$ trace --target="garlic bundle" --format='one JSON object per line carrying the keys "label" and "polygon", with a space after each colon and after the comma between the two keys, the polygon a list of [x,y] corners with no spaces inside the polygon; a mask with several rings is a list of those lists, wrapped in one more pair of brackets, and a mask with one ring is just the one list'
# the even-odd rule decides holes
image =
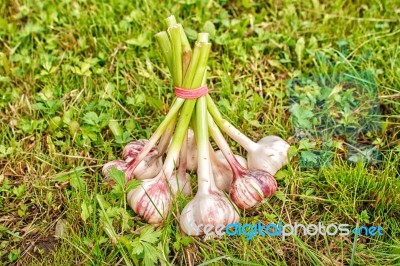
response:
{"label": "garlic bundle", "polygon": [[[196,195],[181,211],[179,224],[187,235],[201,235],[206,232],[199,230],[201,225],[213,226],[213,230],[222,230],[224,226],[239,221],[238,208],[251,208],[276,192],[278,184],[273,176],[287,162],[288,143],[276,136],[268,136],[255,143],[223,119],[208,92],[206,81],[207,62],[211,47],[207,33],[199,33],[192,51],[182,26],[176,22],[175,17],[171,16],[167,19],[168,29],[155,35],[161,47],[167,65],[172,75],[176,98],[164,119],[149,139],[136,141],[127,144],[122,155],[125,161],[115,160],[103,166],[103,174],[108,177],[109,169],[114,166],[125,173],[127,181],[133,178],[141,179],[142,184],[127,193],[127,200],[130,207],[147,222],[153,224],[162,224],[171,209],[172,199],[177,194],[192,195],[191,178],[187,171],[197,170],[198,189]],[[214,123],[213,118],[221,129],[247,150],[247,160],[238,155],[234,155],[219,129]],[[209,142],[209,133],[221,150],[215,153]],[[164,163],[161,161],[167,151]],[[189,123],[193,129],[189,129]]]}

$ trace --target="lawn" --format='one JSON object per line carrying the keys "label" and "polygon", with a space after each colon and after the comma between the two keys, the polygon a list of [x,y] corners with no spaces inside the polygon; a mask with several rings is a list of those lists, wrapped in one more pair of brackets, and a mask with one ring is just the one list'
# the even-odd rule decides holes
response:
{"label": "lawn", "polygon": [[[400,265],[400,3],[396,1],[303,1],[201,0],[162,1],[24,0],[5,0],[0,3],[0,260],[2,265]],[[174,97],[170,75],[153,34],[166,28],[164,17],[174,14],[184,27],[192,44],[198,32],[209,32],[213,48],[209,60],[208,82],[211,96],[227,119],[254,140],[270,135],[279,135],[290,143],[290,163],[277,173],[278,192],[255,208],[241,212],[241,223],[326,224],[347,224],[351,226],[382,227],[381,234],[316,235],[308,236],[301,234],[285,237],[255,236],[249,241],[242,235],[207,239],[185,236],[180,231],[175,218],[190,199],[182,197],[175,198],[173,210],[163,226],[154,228],[143,222],[126,204],[125,187],[102,182],[101,165],[119,157],[126,142],[150,137],[167,113]],[[230,139],[233,150],[243,156],[247,153]]]}

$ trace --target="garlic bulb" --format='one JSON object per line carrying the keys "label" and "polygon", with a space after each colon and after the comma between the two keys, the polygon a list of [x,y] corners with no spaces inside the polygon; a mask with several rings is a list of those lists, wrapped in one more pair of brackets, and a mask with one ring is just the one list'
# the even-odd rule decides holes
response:
{"label": "garlic bulb", "polygon": [[247,150],[247,160],[248,168],[253,169],[258,169],[266,171],[273,175],[281,168],[288,163],[287,154],[288,150],[290,146],[286,141],[277,136],[268,136],[262,139],[256,143],[252,141],[235,128],[234,132],[228,133],[231,137]]}
{"label": "garlic bulb", "polygon": [[276,192],[277,188],[277,183],[275,179],[272,175],[265,171],[261,170],[246,170],[232,182],[229,194],[233,202],[240,208],[244,209],[253,207],[263,199],[272,196]]}
{"label": "garlic bulb", "polygon": [[156,147],[153,147],[143,160],[134,168],[133,166],[136,162],[137,157],[141,152],[148,141],[149,140],[138,140],[140,141],[129,142],[125,147],[122,154],[128,164],[126,172],[127,180],[134,178],[141,179],[148,179],[153,178],[161,171],[162,167],[162,160],[160,156]]}
{"label": "garlic bulb", "polygon": [[196,236],[203,235],[205,232],[196,228],[201,225],[213,225],[215,230],[218,225],[226,225],[237,222],[239,221],[239,217],[232,203],[220,192],[214,190],[214,192],[200,193],[198,192],[194,198],[185,206],[181,213],[180,220],[180,228],[187,234]]}
{"label": "garlic bulb", "polygon": [[175,171],[170,178],[167,179],[169,184],[171,188],[171,192],[174,194],[178,194],[178,191],[182,193],[184,195],[188,196],[192,194],[192,190],[190,180],[190,174],[186,173],[180,175]]}
{"label": "garlic bulb", "polygon": [[196,143],[193,130],[190,128],[188,129],[187,140],[187,146],[188,144],[187,151],[187,170],[191,171],[197,169],[197,163],[198,165],[197,158],[197,150]]}
{"label": "garlic bulb", "polygon": [[[216,186],[221,190],[228,192],[230,188],[231,184],[233,180],[233,173],[230,166],[228,162],[225,158],[223,154],[220,150],[214,152],[211,147],[210,149],[210,155],[212,163],[212,168],[213,174],[215,181]],[[247,167],[247,160],[242,157],[238,155],[235,155],[236,158],[243,167]]]}
{"label": "garlic bulb", "polygon": [[257,148],[252,152],[248,152],[248,164],[249,168],[256,169],[261,169],[266,171],[274,175],[281,168],[288,163],[287,154],[288,150],[290,146],[286,141],[277,136],[268,136],[263,138],[257,142]]}
{"label": "garlic bulb", "polygon": [[108,173],[108,172],[112,167],[116,167],[117,169],[122,171],[125,172],[127,167],[127,163],[125,161],[121,160],[113,160],[103,165],[102,170],[102,174],[103,176],[108,178],[110,177]]}
{"label": "garlic bulb", "polygon": [[158,224],[162,223],[165,218],[168,214],[171,204],[171,195],[167,186],[166,180],[161,176],[163,175],[158,175],[156,178],[144,180],[143,181],[140,186],[128,192],[127,196],[127,200],[129,205],[133,210],[137,214],[143,217],[145,221],[151,224]]}
{"label": "garlic bulb", "polygon": [[229,193],[232,200],[239,208],[250,208],[254,206],[264,198],[271,196],[276,192],[277,186],[275,178],[269,173],[263,170],[257,169],[246,169],[241,166],[234,155],[225,139],[209,114],[209,125],[211,134],[218,146],[220,148],[231,167],[233,174],[233,181]]}

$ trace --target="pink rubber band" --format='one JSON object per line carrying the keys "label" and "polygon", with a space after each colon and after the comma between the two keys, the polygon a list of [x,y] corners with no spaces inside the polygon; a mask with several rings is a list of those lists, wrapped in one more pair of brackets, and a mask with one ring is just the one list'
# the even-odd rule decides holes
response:
{"label": "pink rubber band", "polygon": [[192,90],[180,88],[179,87],[175,87],[175,95],[180,98],[187,99],[196,99],[201,97],[207,95],[208,91],[208,89],[207,85],[204,85],[196,89],[190,89]]}

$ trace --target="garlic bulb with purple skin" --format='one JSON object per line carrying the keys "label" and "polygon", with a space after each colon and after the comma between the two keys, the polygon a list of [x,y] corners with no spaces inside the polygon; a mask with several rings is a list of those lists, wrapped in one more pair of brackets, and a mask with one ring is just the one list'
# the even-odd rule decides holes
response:
{"label": "garlic bulb with purple skin", "polygon": [[122,155],[128,164],[127,166],[126,173],[127,181],[133,178],[142,179],[148,179],[153,178],[161,171],[162,167],[162,160],[157,149],[157,147],[153,147],[143,160],[133,169],[132,165],[134,164],[137,157],[143,149],[143,148],[149,140],[139,140],[137,141],[131,142],[126,145],[123,151]]}
{"label": "garlic bulb with purple skin", "polygon": [[236,159],[228,144],[219,129],[215,124],[211,116],[209,114],[208,119],[211,135],[224,155],[230,165],[233,172],[233,181],[229,193],[232,200],[238,207],[244,209],[253,207],[263,200],[263,199],[271,196],[277,191],[277,183],[274,177],[269,172],[258,169],[246,169],[242,167]]}
{"label": "garlic bulb with purple skin", "polygon": [[[233,179],[233,173],[231,168],[229,164],[220,150],[218,150],[214,152],[210,146],[210,152],[211,162],[213,174],[217,188],[224,191],[229,192]],[[242,157],[238,155],[235,155],[236,158],[243,167],[247,167],[247,160]]]}
{"label": "garlic bulb with purple skin", "polygon": [[161,224],[165,218],[168,214],[171,204],[171,195],[167,185],[166,180],[162,175],[158,175],[158,176],[152,179],[147,179],[142,181],[141,185],[134,189],[128,192],[127,196],[127,200],[129,205],[135,213],[143,217],[148,223],[153,224]]}
{"label": "garlic bulb with purple skin", "polygon": [[197,100],[196,109],[196,126],[198,130],[196,132],[196,139],[198,146],[198,166],[197,170],[198,182],[198,190],[195,196],[184,208],[181,212],[180,221],[180,227],[187,235],[196,235],[196,236],[204,234],[204,231],[198,230],[198,226],[203,225],[212,225],[215,230],[223,230],[217,226],[225,226],[239,221],[239,217],[236,211],[236,207],[234,205],[215,185],[211,167],[208,135],[207,128],[207,115],[205,99],[206,98],[202,97]]}
{"label": "garlic bulb with purple skin", "polygon": [[255,206],[265,198],[272,196],[276,192],[277,188],[277,183],[275,179],[272,175],[265,171],[256,169],[257,170],[246,170],[242,172],[238,172],[235,176],[230,189],[229,194],[232,200],[238,207],[243,209],[250,208]]}

